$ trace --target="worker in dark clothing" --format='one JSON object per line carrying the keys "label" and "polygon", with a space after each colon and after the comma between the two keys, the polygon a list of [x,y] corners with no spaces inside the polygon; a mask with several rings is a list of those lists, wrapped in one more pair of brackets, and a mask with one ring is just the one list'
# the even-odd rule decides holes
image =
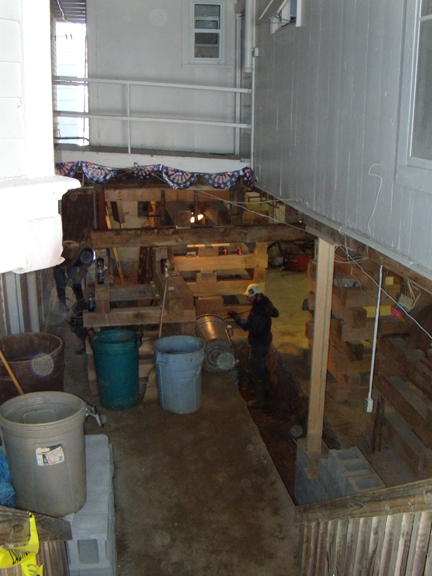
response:
{"label": "worker in dark clothing", "polygon": [[248,331],[248,341],[250,346],[249,361],[250,373],[255,392],[255,399],[247,403],[248,408],[254,409],[263,407],[265,403],[265,381],[267,366],[266,366],[272,340],[272,335],[271,330],[272,318],[279,317],[279,312],[273,305],[269,298],[262,293],[261,285],[255,284],[250,284],[245,293],[248,303],[252,305],[249,315],[245,320],[234,311],[229,311],[227,315],[235,320],[235,321],[243,330]]}
{"label": "worker in dark clothing", "polygon": [[84,296],[82,286],[82,281],[85,277],[89,267],[93,260],[93,251],[91,247],[84,242],[78,243],[74,241],[64,241],[62,256],[64,260],[62,263],[54,267],[53,272],[57,293],[61,307],[65,310],[67,309],[66,302],[66,290],[67,286],[71,286],[77,301],[83,300]]}

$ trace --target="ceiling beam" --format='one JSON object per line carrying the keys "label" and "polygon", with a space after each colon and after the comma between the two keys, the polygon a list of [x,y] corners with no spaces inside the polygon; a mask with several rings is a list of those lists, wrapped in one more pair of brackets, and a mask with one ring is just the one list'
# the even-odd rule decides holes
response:
{"label": "ceiling beam", "polygon": [[198,244],[207,245],[221,243],[247,243],[280,241],[289,242],[314,240],[313,236],[302,229],[300,225],[295,227],[283,224],[276,224],[272,225],[255,225],[238,227],[234,226],[220,227],[196,227],[188,229],[163,229],[147,228],[108,230],[93,230],[91,237],[93,250],[109,248],[142,247],[174,246]]}
{"label": "ceiling beam", "polygon": [[432,281],[424,276],[375,249],[368,246],[354,239],[340,233],[335,229],[314,219],[313,217],[308,216],[293,208],[287,207],[290,212],[300,219],[305,226],[307,231],[318,236],[324,236],[333,241],[336,245],[340,245],[346,248],[354,260],[359,257],[366,257],[378,265],[382,265],[388,270],[402,277],[415,283],[421,288],[432,294]]}

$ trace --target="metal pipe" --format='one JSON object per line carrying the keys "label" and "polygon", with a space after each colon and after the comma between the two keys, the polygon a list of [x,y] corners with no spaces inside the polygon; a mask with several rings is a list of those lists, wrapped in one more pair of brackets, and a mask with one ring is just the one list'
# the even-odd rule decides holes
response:
{"label": "metal pipe", "polygon": [[26,274],[27,294],[28,303],[29,307],[30,325],[31,331],[36,333],[40,332],[40,322],[39,315],[38,296],[36,274],[35,272],[30,272]]}
{"label": "metal pipe", "polygon": [[244,63],[243,68],[244,72],[252,72],[253,66],[253,57],[252,53],[253,49],[254,23],[254,0],[245,0],[244,33]]}
{"label": "metal pipe", "polygon": [[165,282],[163,295],[161,312],[159,328],[159,335],[158,333],[159,338],[161,337],[163,324],[163,316],[165,307],[166,297],[168,282],[168,275],[169,274],[165,273]]}
{"label": "metal pipe", "polygon": [[[127,123],[128,131],[128,153],[131,154],[131,124],[130,119]],[[127,87],[127,114],[129,118],[130,118],[130,84],[128,84]]]}
{"label": "metal pipe", "polygon": [[208,91],[233,92],[246,93],[250,93],[252,89],[246,88],[197,85],[174,83],[151,82],[147,81],[127,81],[121,80],[99,79],[59,76],[53,76],[53,83],[57,85],[79,85],[93,83],[117,84],[139,86],[147,86],[168,88],[197,90]]}
{"label": "metal pipe", "polygon": [[108,115],[93,114],[81,112],[65,111],[60,111],[56,110],[52,112],[54,116],[59,117],[80,118],[82,117],[91,119],[129,121],[146,122],[153,122],[162,123],[166,122],[178,124],[193,124],[225,127],[234,128],[243,128],[250,129],[251,125],[246,123],[224,122],[199,120],[175,118],[164,118],[139,116],[134,116],[130,117],[126,116]]}
{"label": "metal pipe", "polygon": [[378,332],[378,328],[380,313],[380,303],[382,286],[383,270],[383,265],[380,265],[379,272],[378,294],[377,295],[376,310],[375,317],[374,330],[372,348],[372,352],[370,370],[369,384],[369,388],[368,395],[366,401],[366,412],[372,412],[373,410],[372,388],[373,384],[376,351],[376,347]]}

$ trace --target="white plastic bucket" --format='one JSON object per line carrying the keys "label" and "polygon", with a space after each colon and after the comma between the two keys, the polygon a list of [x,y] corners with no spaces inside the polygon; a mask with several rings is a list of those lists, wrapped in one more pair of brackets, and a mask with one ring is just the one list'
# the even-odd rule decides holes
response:
{"label": "white plastic bucket", "polygon": [[75,395],[62,392],[47,391],[25,394],[11,399],[0,405],[0,424],[10,470],[12,484],[16,492],[15,501],[16,507],[56,517],[63,517],[82,508],[86,501],[86,482],[84,424],[86,409],[85,402]]}

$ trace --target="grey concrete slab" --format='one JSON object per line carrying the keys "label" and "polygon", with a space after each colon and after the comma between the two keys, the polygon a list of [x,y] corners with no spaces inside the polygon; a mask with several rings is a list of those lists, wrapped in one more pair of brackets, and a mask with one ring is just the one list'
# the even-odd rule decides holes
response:
{"label": "grey concrete slab", "polygon": [[[258,431],[233,380],[226,373],[214,374],[203,373],[203,403],[198,411],[186,416],[163,411],[157,402],[141,403],[131,409],[117,412],[101,409],[107,420],[102,432],[107,434],[113,447],[115,471],[114,476],[117,545],[119,576],[196,575],[282,576],[295,573],[298,528],[293,523],[294,506],[270,457]],[[87,433],[101,433],[93,422],[87,422]]]}

